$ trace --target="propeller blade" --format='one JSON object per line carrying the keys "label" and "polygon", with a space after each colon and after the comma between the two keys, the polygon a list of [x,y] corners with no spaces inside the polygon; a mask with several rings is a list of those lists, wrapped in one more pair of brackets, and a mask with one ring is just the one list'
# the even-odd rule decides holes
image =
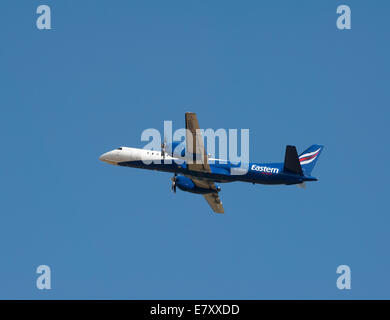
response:
{"label": "propeller blade", "polygon": [[173,177],[171,179],[172,183],[171,188],[174,193],[176,193],[176,178],[177,174],[175,173]]}
{"label": "propeller blade", "polygon": [[165,159],[166,153],[166,137],[164,137],[164,140],[161,144],[161,154],[164,159]]}

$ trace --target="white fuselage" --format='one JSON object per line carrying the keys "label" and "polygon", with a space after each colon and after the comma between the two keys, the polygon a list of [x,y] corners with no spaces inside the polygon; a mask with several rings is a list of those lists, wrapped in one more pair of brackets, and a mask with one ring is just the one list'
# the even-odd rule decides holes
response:
{"label": "white fuselage", "polygon": [[[99,160],[111,164],[116,165],[121,162],[142,161],[146,163],[150,163],[155,161],[159,161],[168,163],[172,163],[174,161],[179,163],[183,161],[186,161],[186,157],[182,157],[178,156],[173,157],[166,152],[164,158],[161,152],[159,151],[143,149],[127,147],[121,147],[105,153],[99,157]],[[222,161],[219,159],[209,158],[209,161]]]}
{"label": "white fuselage", "polygon": [[118,148],[103,154],[98,158],[102,161],[111,164],[116,165],[121,162],[136,161],[142,161],[146,163],[154,161],[171,160],[171,161],[178,160],[178,158],[171,157],[169,154],[165,154],[165,157],[163,157],[160,151],[149,150],[136,148],[123,147]]}

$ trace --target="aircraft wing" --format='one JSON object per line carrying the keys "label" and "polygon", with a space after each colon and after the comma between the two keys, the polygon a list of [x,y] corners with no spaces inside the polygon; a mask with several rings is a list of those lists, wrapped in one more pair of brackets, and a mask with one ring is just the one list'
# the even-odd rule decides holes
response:
{"label": "aircraft wing", "polygon": [[[206,154],[202,137],[200,130],[199,124],[195,113],[188,112],[185,114],[186,132],[186,149],[187,153],[193,156],[193,163],[187,163],[187,168],[190,170],[200,172],[211,172],[210,165],[209,167],[207,154]],[[205,189],[209,189],[215,191],[208,194],[203,195],[206,200],[215,213],[224,213],[224,209],[214,182],[190,176],[189,178],[193,181],[196,186]]]}
{"label": "aircraft wing", "polygon": [[211,172],[210,165],[209,167],[207,155],[205,151],[204,145],[198,122],[197,117],[195,113],[188,112],[185,114],[186,134],[186,150],[188,154],[193,155],[193,163],[187,163],[187,167],[189,170],[201,172]]}
{"label": "aircraft wing", "polygon": [[206,200],[215,213],[224,213],[224,209],[222,205],[222,203],[219,197],[218,193],[209,193],[211,194],[207,194],[203,195]]}
{"label": "aircraft wing", "polygon": [[224,209],[216,187],[214,183],[212,181],[189,177],[194,183],[196,186],[201,188],[214,190],[216,192],[205,194],[203,195],[206,200],[215,213],[224,213]]}

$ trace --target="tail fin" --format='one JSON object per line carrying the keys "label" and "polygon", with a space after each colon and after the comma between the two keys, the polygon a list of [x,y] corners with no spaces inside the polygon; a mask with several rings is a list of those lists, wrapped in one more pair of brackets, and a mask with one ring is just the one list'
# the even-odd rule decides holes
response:
{"label": "tail fin", "polygon": [[303,173],[298,156],[297,151],[295,146],[288,145],[286,148],[285,156],[284,167],[283,171],[292,173],[297,174],[302,176],[304,174]]}
{"label": "tail fin", "polygon": [[323,145],[312,145],[302,153],[299,156],[299,161],[303,171],[305,175],[311,175],[311,171],[312,171],[324,147]]}

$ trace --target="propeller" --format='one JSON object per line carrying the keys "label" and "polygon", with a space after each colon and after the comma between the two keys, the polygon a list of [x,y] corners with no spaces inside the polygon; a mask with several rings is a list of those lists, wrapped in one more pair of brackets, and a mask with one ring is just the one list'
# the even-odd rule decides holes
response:
{"label": "propeller", "polygon": [[162,144],[161,145],[161,154],[163,158],[164,159],[165,159],[166,151],[166,137],[164,137],[164,140]]}
{"label": "propeller", "polygon": [[177,174],[175,173],[173,177],[171,178],[172,184],[171,189],[175,194],[176,192],[176,178]]}

